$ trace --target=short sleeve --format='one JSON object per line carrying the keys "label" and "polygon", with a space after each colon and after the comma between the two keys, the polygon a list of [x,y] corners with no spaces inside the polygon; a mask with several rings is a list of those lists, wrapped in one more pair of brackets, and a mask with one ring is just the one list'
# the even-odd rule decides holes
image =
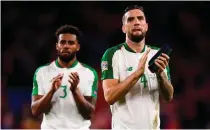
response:
{"label": "short sleeve", "polygon": [[39,67],[35,72],[33,79],[33,86],[32,93],[33,97],[35,95],[44,95],[45,94],[44,91],[43,84],[43,80],[41,79],[43,79],[42,75],[41,70]]}
{"label": "short sleeve", "polygon": [[98,86],[98,75],[96,71],[92,68],[91,69],[88,65],[89,70],[90,69],[91,72],[90,75],[91,73],[90,77],[91,77],[88,81],[88,83],[86,87],[87,88],[84,93],[84,96],[90,96],[94,98],[98,97],[97,96]]}
{"label": "short sleeve", "polygon": [[117,50],[115,49],[108,49],[104,54],[101,60],[101,68],[102,74],[101,78],[102,80],[107,79],[119,79],[119,69],[117,59],[118,61],[117,54]]}

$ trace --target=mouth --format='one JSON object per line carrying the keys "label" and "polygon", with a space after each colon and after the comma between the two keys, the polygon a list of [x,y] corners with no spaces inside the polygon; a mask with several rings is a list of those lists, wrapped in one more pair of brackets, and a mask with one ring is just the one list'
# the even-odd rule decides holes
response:
{"label": "mouth", "polygon": [[70,54],[70,52],[64,51],[60,53],[67,55],[68,54]]}
{"label": "mouth", "polygon": [[136,28],[132,30],[134,31],[132,32],[143,31],[139,28]]}
{"label": "mouth", "polygon": [[138,29],[134,29],[132,33],[135,35],[139,35],[142,34],[142,30]]}

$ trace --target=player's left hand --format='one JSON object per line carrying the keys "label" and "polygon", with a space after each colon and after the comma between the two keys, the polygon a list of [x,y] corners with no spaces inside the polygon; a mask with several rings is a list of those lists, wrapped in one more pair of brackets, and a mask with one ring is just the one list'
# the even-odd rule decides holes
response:
{"label": "player's left hand", "polygon": [[169,60],[170,59],[169,56],[163,53],[155,60],[155,63],[158,67],[159,68],[157,73],[159,74],[164,71],[164,69],[168,66]]}
{"label": "player's left hand", "polygon": [[79,84],[80,81],[79,76],[77,72],[72,72],[69,74],[69,78],[71,78],[67,81],[71,84],[70,89],[72,92],[76,90],[74,89],[76,89],[78,84]]}

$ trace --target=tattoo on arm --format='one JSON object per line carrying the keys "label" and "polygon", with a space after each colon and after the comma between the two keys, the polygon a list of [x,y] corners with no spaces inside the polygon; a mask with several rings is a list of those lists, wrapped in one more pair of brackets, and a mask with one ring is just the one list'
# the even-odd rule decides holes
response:
{"label": "tattoo on arm", "polygon": [[173,94],[174,90],[172,85],[168,79],[165,73],[163,72],[159,77],[158,75],[158,79],[160,87],[160,93],[165,101],[170,102],[172,100],[173,96]]}

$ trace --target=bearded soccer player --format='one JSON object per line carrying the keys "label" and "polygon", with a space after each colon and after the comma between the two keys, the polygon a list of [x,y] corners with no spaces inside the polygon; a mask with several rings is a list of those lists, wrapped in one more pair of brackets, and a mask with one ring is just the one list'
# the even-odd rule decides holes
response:
{"label": "bearded soccer player", "polygon": [[112,129],[160,129],[160,122],[159,115],[160,109],[159,100],[159,96],[166,101],[169,102],[172,100],[174,91],[170,79],[169,69],[168,65],[169,61],[169,56],[163,53],[156,59],[155,63],[158,67],[158,72],[152,73],[148,68],[148,61],[155,55],[158,50],[158,48],[150,46],[147,44],[145,44],[145,36],[148,29],[148,25],[144,12],[143,7],[136,5],[126,8],[122,20],[123,24],[122,26],[122,30],[126,35],[125,42],[111,48],[107,49],[102,58],[101,63],[103,86],[104,93],[105,99],[110,105],[111,110],[112,114]]}
{"label": "bearded soccer player", "polygon": [[88,129],[90,125],[90,121],[92,114],[94,111],[94,106],[96,98],[98,79],[96,71],[92,68],[82,63],[77,60],[76,53],[80,50],[80,46],[79,42],[81,38],[81,34],[80,30],[76,27],[70,25],[66,25],[59,28],[56,33],[57,41],[56,45],[56,49],[58,54],[58,58],[54,61],[46,65],[39,67],[35,72],[33,81],[32,102],[31,108],[34,116],[39,116],[43,114],[43,120],[41,125],[41,129]]}

